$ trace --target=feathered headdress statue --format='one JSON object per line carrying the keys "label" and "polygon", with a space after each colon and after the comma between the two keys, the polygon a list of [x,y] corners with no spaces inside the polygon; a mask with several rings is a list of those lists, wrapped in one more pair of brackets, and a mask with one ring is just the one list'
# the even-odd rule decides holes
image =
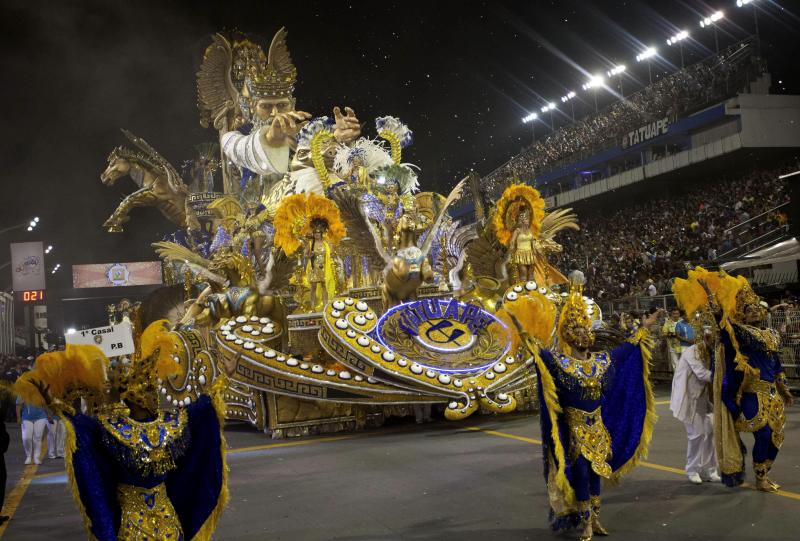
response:
{"label": "feathered headdress statue", "polygon": [[310,153],[312,163],[323,187],[327,188],[331,183],[327,165],[325,161],[325,155],[326,143],[334,142],[334,122],[329,116],[323,116],[314,119],[306,124],[297,135],[297,144],[298,148],[308,148]]}
{"label": "feathered headdress statue", "polygon": [[277,209],[273,224],[275,228],[274,244],[290,256],[300,247],[303,238],[311,234],[312,222],[323,221],[326,225],[325,239],[335,245],[339,243],[345,235],[345,227],[341,219],[340,211],[334,202],[325,197],[311,193],[309,194],[297,194],[284,198]]}
{"label": "feathered headdress statue", "polygon": [[511,241],[519,216],[523,212],[531,213],[530,228],[535,238],[538,238],[541,232],[541,224],[545,217],[545,201],[537,190],[525,184],[512,184],[506,188],[497,204],[493,218],[493,225],[497,239],[506,247]]}
{"label": "feathered headdress statue", "polygon": [[400,119],[390,116],[385,116],[376,118],[376,128],[378,136],[388,141],[391,147],[391,156],[395,164],[401,164],[402,150],[413,144],[413,132]]}

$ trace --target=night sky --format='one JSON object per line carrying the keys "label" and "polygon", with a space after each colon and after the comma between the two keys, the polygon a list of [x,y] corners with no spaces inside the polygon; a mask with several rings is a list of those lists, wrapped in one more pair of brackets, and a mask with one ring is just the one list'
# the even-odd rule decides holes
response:
{"label": "night sky", "polygon": [[[420,166],[423,189],[445,190],[472,168],[485,175],[531,141],[530,125],[522,125],[521,117],[572,90],[578,91],[589,73],[604,72],[618,62],[630,68],[622,83],[626,94],[642,86],[648,70],[633,59],[645,46],[656,45],[665,56],[653,65],[654,75],[675,69],[680,55],[664,43],[667,37],[686,27],[696,39],[686,43],[686,63],[713,53],[713,31],[699,29],[698,20],[720,8],[727,12],[718,36],[724,48],[753,32],[752,10],[736,8],[734,0],[707,3],[692,1],[413,2],[230,2],[58,1],[3,0],[0,6],[0,54],[3,114],[0,157],[1,228],[41,216],[41,227],[34,233],[19,232],[0,236],[0,243],[36,239],[55,246],[47,265],[62,264],[61,272],[48,276],[49,285],[69,286],[71,264],[154,259],[150,244],[173,228],[155,209],[136,209],[124,234],[108,235],[100,226],[123,196],[136,188],[126,177],[113,188],[102,187],[99,178],[112,147],[126,142],[118,128],[125,128],[145,139],[176,166],[192,157],[195,144],[216,139],[216,133],[199,127],[196,105],[195,74],[212,32],[239,29],[266,47],[277,28],[287,26],[289,47],[300,76],[295,93],[299,108],[315,115],[331,114],[332,106],[352,106],[365,126],[364,133],[374,136],[374,117],[389,114],[401,117],[415,132],[415,145],[404,154],[404,160]],[[792,3],[760,1],[759,23],[777,92],[798,93],[800,82],[790,51],[796,49],[798,17],[782,8]],[[9,287],[10,278],[5,270],[0,275],[0,287]],[[577,102],[576,114],[589,107],[588,102]],[[540,122],[536,134],[543,135],[546,129]],[[0,264],[9,258],[3,246]]]}

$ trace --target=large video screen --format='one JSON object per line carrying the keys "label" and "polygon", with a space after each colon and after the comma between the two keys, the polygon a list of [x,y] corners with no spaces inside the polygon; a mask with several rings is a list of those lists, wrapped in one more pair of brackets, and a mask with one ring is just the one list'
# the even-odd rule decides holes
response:
{"label": "large video screen", "polygon": [[162,276],[162,266],[160,261],[148,261],[146,262],[110,263],[100,264],[73,265],[73,288],[80,288],[117,287],[151,285],[158,285],[163,283]]}

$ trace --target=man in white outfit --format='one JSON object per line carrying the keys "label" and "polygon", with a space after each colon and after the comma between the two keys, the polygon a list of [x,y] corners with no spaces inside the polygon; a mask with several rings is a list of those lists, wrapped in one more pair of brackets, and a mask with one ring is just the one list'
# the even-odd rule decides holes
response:
{"label": "man in white outfit", "polygon": [[708,384],[712,382],[711,357],[716,347],[717,335],[709,326],[702,330],[702,338],[697,340],[695,344],[683,349],[674,373],[670,404],[670,408],[674,416],[685,424],[688,440],[686,472],[690,481],[695,484],[701,484],[704,480],[714,482],[722,481],[718,473],[712,421],[712,409]]}

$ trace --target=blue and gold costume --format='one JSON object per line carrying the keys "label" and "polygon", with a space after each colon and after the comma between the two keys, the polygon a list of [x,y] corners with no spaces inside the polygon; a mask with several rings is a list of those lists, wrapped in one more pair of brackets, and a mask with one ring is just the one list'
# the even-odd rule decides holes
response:
{"label": "blue and gold costume", "polygon": [[722,272],[712,272],[699,267],[689,271],[687,280],[677,279],[683,297],[693,311],[711,313],[719,329],[722,354],[715,357],[713,386],[715,439],[717,457],[723,482],[732,488],[744,482],[745,448],[740,436],[743,431],[754,435],[753,464],[757,489],[774,493],[779,487],[767,477],[784,439],[785,411],[784,401],[791,403],[792,399],[779,356],[779,335],[775,330],[763,328],[752,324],[764,322],[767,311],[744,277],[734,277]]}
{"label": "blue and gold costume", "polygon": [[556,350],[547,347],[552,337],[554,309],[548,307],[549,301],[535,292],[504,304],[504,309],[516,325],[529,354],[533,356],[537,373],[545,476],[550,504],[550,525],[555,530],[584,527],[583,539],[591,539],[592,533],[607,534],[599,522],[601,485],[603,478],[615,482],[646,455],[656,418],[649,376],[650,353],[648,332],[642,328],[628,341],[609,351],[589,353],[585,359],[573,354],[571,348],[571,328],[580,327],[589,341],[584,346],[591,345],[592,307],[582,295],[580,287],[573,283],[559,317]]}
{"label": "blue and gold costume", "polygon": [[67,427],[66,468],[71,489],[91,539],[105,541],[210,540],[228,496],[224,438],[222,433],[224,408],[220,393],[225,380],[215,381],[211,395],[201,395],[184,409],[160,410],[154,381],[179,373],[179,366],[172,358],[175,343],[167,331],[165,320],[150,325],[142,336],[138,355],[116,384],[123,402],[101,405],[90,414],[77,413],[69,405],[76,396],[102,397],[106,391],[108,360],[95,346],[68,346],[66,351],[43,354],[37,361],[35,369],[25,374],[14,386],[19,395],[63,412]]}
{"label": "blue and gold costume", "polygon": [[80,414],[67,416],[69,422],[66,464],[73,490],[88,529],[93,537],[99,540],[173,540],[210,539],[227,495],[227,477],[220,421],[212,401],[208,396],[202,396],[183,410],[161,412],[149,422],[136,421],[122,412],[91,416]]}
{"label": "blue and gold costume", "polygon": [[722,310],[717,317],[721,332],[720,339],[724,352],[724,359],[717,360],[715,383],[715,401],[720,404],[716,417],[718,427],[717,448],[724,484],[733,487],[744,481],[744,446],[740,438],[742,432],[752,433],[754,438],[752,457],[757,489],[768,491],[778,490],[778,486],[767,477],[784,439],[785,411],[784,400],[792,400],[779,354],[780,337],[774,329],[763,328],[745,323],[747,313],[754,312],[765,318],[766,312],[745,278],[722,274],[714,295]]}
{"label": "blue and gold costume", "polygon": [[[652,392],[649,381],[649,351],[643,344],[627,342],[608,352],[594,353],[585,361],[572,358],[564,353],[555,353],[541,348],[536,363],[541,411],[540,418],[544,450],[545,474],[550,500],[550,523],[554,530],[576,527],[599,515],[602,478],[617,481],[646,454],[655,418]],[[635,340],[639,342],[645,339],[646,331],[640,331]]]}

